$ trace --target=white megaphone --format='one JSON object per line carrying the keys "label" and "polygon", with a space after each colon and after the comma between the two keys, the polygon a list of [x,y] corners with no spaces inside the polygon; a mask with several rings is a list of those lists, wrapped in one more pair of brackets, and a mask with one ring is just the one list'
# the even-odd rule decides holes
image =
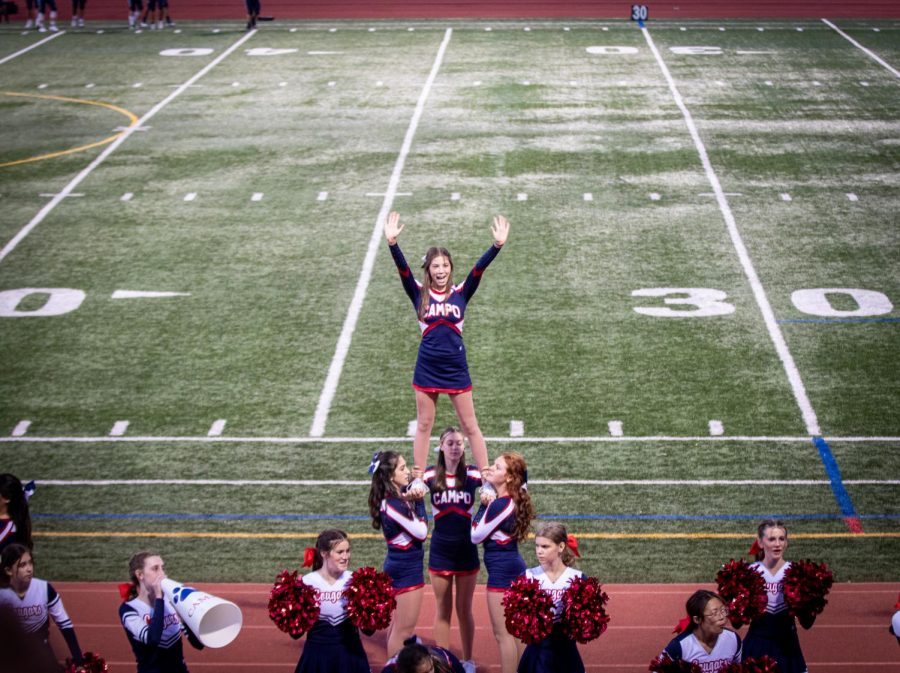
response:
{"label": "white megaphone", "polygon": [[166,577],[161,583],[163,592],[180,617],[205,647],[218,648],[226,646],[236,638],[242,626],[242,612],[236,604],[205,592],[181,584]]}

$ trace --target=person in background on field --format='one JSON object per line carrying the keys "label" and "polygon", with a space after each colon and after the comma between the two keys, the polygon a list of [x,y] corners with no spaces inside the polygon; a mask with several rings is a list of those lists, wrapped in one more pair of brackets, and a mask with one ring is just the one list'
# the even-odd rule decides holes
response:
{"label": "person in background on field", "polygon": [[716,593],[706,590],[698,590],[692,594],[686,603],[687,619],[678,626],[686,626],[663,650],[662,656],[674,661],[684,661],[700,665],[704,673],[716,673],[731,664],[741,662],[741,639],[735,632],[726,628],[728,621],[728,611],[722,598]]}
{"label": "person in background on field", "polygon": [[23,545],[14,543],[7,546],[0,556],[0,606],[14,612],[28,637],[44,646],[38,649],[39,665],[55,662],[56,658],[49,643],[49,624],[51,617],[63,636],[76,665],[83,663],[83,657],[72,622],[67,614],[60,597],[51,584],[44,580],[34,577],[34,564],[31,550]]}
{"label": "person in background on field", "polygon": [[420,642],[414,636],[405,641],[404,647],[398,654],[387,661],[381,673],[468,673],[468,671],[455,655],[444,648],[437,646],[426,646]]}
{"label": "person in background on field", "polygon": [[404,228],[397,212],[391,212],[384,222],[384,234],[405,290],[416,311],[422,335],[412,382],[415,393],[417,419],[413,450],[414,454],[413,476],[417,478],[426,463],[438,396],[442,393],[449,395],[463,433],[470,443],[474,461],[482,473],[488,468],[487,448],[475,414],[471,382],[462,335],[466,308],[477,290],[483,273],[499,252],[509,236],[509,222],[501,215],[495,215],[492,228],[493,244],[481,257],[461,285],[452,285],[453,263],[449,251],[441,247],[429,247],[423,262],[423,283],[415,279],[397,241]]}
{"label": "person in background on field", "polygon": [[33,549],[32,530],[28,501],[29,494],[35,489],[32,481],[25,488],[16,476],[9,473],[1,473],[0,478],[0,553],[8,544],[18,543],[23,545],[29,549]]}
{"label": "person in background on field", "polygon": [[387,544],[387,553],[384,563],[384,570],[391,578],[397,605],[388,633],[387,654],[392,657],[402,648],[405,640],[412,636],[420,614],[424,585],[423,563],[424,559],[423,541],[427,538],[427,520],[424,503],[421,499],[412,502],[406,499],[402,495],[409,482],[410,474],[406,461],[400,454],[392,451],[380,451],[375,454],[369,468],[372,479],[368,501],[373,529],[381,529]]}
{"label": "person in background on field", "polygon": [[203,645],[187,626],[183,624],[169,601],[165,600],[162,589],[162,580],[166,578],[164,562],[159,555],[149,551],[142,551],[133,555],[128,564],[130,582],[120,585],[120,592],[124,601],[119,608],[119,617],[137,661],[137,673],[188,673],[183,655],[182,638],[183,632],[193,647],[203,650]]}
{"label": "person in background on field", "polygon": [[483,480],[476,466],[466,463],[464,437],[456,427],[448,427],[441,433],[436,464],[426,468],[423,481],[429,490],[434,526],[430,542],[428,567],[436,603],[434,630],[434,640],[440,648],[449,649],[451,621],[454,603],[454,584],[456,589],[455,602],[461,640],[463,665],[468,673],[475,670],[472,654],[475,628],[472,606],[477,576],[480,567],[477,547],[471,540],[471,520],[477,492]]}
{"label": "person in background on field", "polygon": [[561,620],[563,608],[563,595],[573,580],[584,577],[583,573],[573,566],[577,552],[577,542],[573,536],[569,536],[564,525],[554,522],[543,522],[535,528],[535,552],[539,565],[524,572],[527,578],[537,580],[543,590],[549,593],[553,600],[554,627],[550,634],[540,642],[527,645],[518,664],[517,673],[554,673],[561,670],[570,673],[584,673],[584,666],[575,641],[566,636],[561,627]]}
{"label": "person in background on field", "polygon": [[[751,565],[763,578],[768,592],[768,602],[765,614],[752,621],[743,643],[743,659],[760,657],[766,655],[774,659],[778,664],[782,673],[806,673],[807,668],[800,644],[795,619],[789,612],[784,596],[784,573],[791,565],[783,556],[788,544],[787,530],[784,523],[778,520],[768,519],[759,524],[757,544],[760,550],[756,555],[757,561]],[[807,629],[811,627],[815,617],[802,624]]]}
{"label": "person in background on field", "polygon": [[306,643],[294,673],[370,673],[369,664],[356,626],[347,617],[347,601],[343,596],[343,591],[353,574],[348,570],[351,555],[349,538],[343,531],[336,529],[325,529],[318,535],[314,549],[307,549],[308,555],[312,555],[312,572],[303,576],[302,581],[319,592],[320,606],[319,619],[306,636]]}
{"label": "person in background on field", "polygon": [[507,631],[502,603],[503,594],[517,577],[526,571],[526,565],[518,549],[518,542],[526,539],[535,511],[527,487],[527,467],[523,457],[516,452],[507,452],[498,457],[486,473],[485,478],[496,490],[497,498],[488,505],[482,503],[472,524],[471,539],[474,544],[484,543],[484,561],[487,571],[487,604],[494,636],[500,649],[502,673],[513,673],[522,653],[522,644]]}
{"label": "person in background on field", "polygon": [[24,29],[30,29],[36,26],[36,12],[38,0],[25,0],[26,4],[26,21],[24,25]]}
{"label": "person in background on field", "polygon": [[[38,0],[38,5],[36,22],[39,32],[58,32],[56,21],[58,14],[56,0]],[[46,19],[49,25],[45,26],[45,14],[47,15]]]}
{"label": "person in background on field", "polygon": [[247,22],[246,29],[251,30],[256,28],[257,22],[261,9],[261,4],[260,0],[245,0],[247,15]]}
{"label": "person in background on field", "polygon": [[72,0],[72,10],[71,27],[85,27],[84,12],[86,4],[86,0]]}
{"label": "person in background on field", "polygon": [[[143,4],[142,0],[128,0],[129,13],[128,18],[129,29],[135,29],[139,23],[143,8]],[[145,27],[147,24],[141,24],[141,27]]]}

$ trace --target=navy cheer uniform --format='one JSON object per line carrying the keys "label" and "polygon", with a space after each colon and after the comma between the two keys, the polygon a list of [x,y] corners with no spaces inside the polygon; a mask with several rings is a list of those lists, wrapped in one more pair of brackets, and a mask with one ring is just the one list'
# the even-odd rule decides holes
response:
{"label": "navy cheer uniform", "polygon": [[784,574],[791,564],[786,561],[775,575],[771,575],[765,566],[760,562],[750,564],[764,579],[768,595],[768,602],[765,614],[752,621],[744,640],[743,651],[744,660],[751,657],[756,658],[767,655],[776,660],[782,673],[806,673],[807,667],[800,646],[795,620],[789,613],[784,597]]}
{"label": "navy cheer uniform", "polygon": [[698,665],[704,673],[717,673],[724,668],[733,663],[740,663],[742,655],[740,637],[734,632],[726,629],[719,635],[715,644],[711,651],[707,652],[696,637],[693,631],[684,631],[671,641],[663,651],[663,655],[674,661],[682,660]]}
{"label": "navy cheer uniform", "polygon": [[347,602],[342,593],[353,574],[346,570],[334,584],[328,584],[318,572],[312,572],[303,576],[302,581],[318,591],[320,602],[320,612],[319,619],[307,635],[303,652],[294,673],[371,673],[367,657],[362,645],[357,627],[350,622],[347,615]]}
{"label": "navy cheer uniform", "polygon": [[508,496],[496,498],[489,506],[481,505],[472,524],[471,541],[476,544],[484,543],[484,561],[488,574],[487,591],[504,591],[509,588],[512,582],[526,570],[525,563],[518,550],[517,540],[512,535],[516,522],[516,507],[514,501]]}
{"label": "navy cheer uniform", "polygon": [[380,511],[381,528],[387,544],[387,553],[384,564],[384,570],[391,578],[395,595],[424,587],[424,574],[423,569],[424,555],[423,542],[427,536],[427,520],[423,500],[417,500],[414,504],[392,495],[382,501]]}
{"label": "navy cheer uniform", "polygon": [[481,474],[474,465],[467,465],[465,483],[457,484],[456,474],[445,473],[446,487],[443,491],[434,490],[435,470],[433,466],[426,469],[424,476],[424,482],[429,489],[434,525],[431,537],[429,553],[429,573],[444,576],[476,574],[480,569],[477,548],[471,539],[471,525],[473,505],[476,501],[476,493],[482,482]]}
{"label": "navy cheer uniform", "polygon": [[[501,249],[493,244],[480,258],[463,283],[451,287],[448,293],[430,292],[427,314],[419,322],[422,338],[418,353],[412,385],[417,390],[430,393],[444,393],[455,394],[469,391],[472,387],[462,336],[466,306],[474,294],[484,271]],[[403,286],[418,314],[422,285],[414,278],[398,244],[388,246],[399,272]]]}
{"label": "navy cheer uniform", "polygon": [[60,597],[51,584],[42,579],[32,578],[30,584],[22,598],[10,587],[0,588],[0,606],[7,608],[15,615],[25,633],[34,638],[44,646],[48,663],[56,661],[49,643],[49,619],[53,619],[67,643],[73,660],[80,663],[82,659],[82,653],[78,643],[73,625],[63,605]]}
{"label": "navy cheer uniform", "polygon": [[152,607],[138,597],[122,604],[119,609],[119,616],[137,661],[137,673],[187,673],[188,669],[184,660],[181,635],[183,630],[192,645],[198,649],[204,648],[194,634],[182,624],[173,607],[164,598],[157,598]]}
{"label": "navy cheer uniform", "polygon": [[553,601],[553,609],[554,625],[550,635],[537,643],[528,644],[523,652],[516,673],[584,673],[584,667],[575,641],[564,634],[560,623],[563,607],[563,595],[573,580],[585,576],[580,570],[568,566],[555,582],[550,581],[542,567],[540,566],[525,571],[526,578],[538,580],[543,590],[549,593]]}

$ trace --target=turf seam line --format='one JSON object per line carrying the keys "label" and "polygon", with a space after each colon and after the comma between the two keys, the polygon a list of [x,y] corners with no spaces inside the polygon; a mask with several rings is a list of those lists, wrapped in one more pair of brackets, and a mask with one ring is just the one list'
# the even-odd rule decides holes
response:
{"label": "turf seam line", "polygon": [[872,51],[862,45],[847,34],[826,18],[820,20],[841,36],[878,63],[894,74],[896,77],[900,78],[900,71],[894,68]]}
{"label": "turf seam line", "polygon": [[0,65],[4,64],[9,61],[31,50],[67,33],[64,30],[47,37],[0,60]]}
{"label": "turf seam line", "polygon": [[679,92],[675,81],[656,46],[648,29],[644,27],[641,31],[665,78],[677,106],[681,111],[688,130],[699,156],[708,180],[715,194],[718,205],[747,280],[750,285],[771,340],[781,361],[804,421],[808,433],[812,436],[821,436],[818,420],[794,360],[789,350],[766,294],[745,246],[724,192],[692,116]]}
{"label": "turf seam line", "polygon": [[385,193],[381,208],[377,216],[359,278],[343,324],[314,415],[310,431],[310,436],[317,437],[323,435],[331,405],[335,395],[345,361],[373,271],[375,259],[381,243],[383,222],[391,208],[394,196],[397,192],[402,172],[427,100],[441,64],[452,34],[452,28],[447,28],[431,69],[418,99]]}
{"label": "turf seam line", "polygon": [[0,262],[2,262],[33,229],[44,220],[49,213],[70,193],[84,180],[113,152],[147,121],[198,80],[205,75],[255,34],[257,30],[251,30],[236,42],[142,116],[135,125],[131,126],[101,152],[88,166],[83,169],[8,242],[0,251]]}

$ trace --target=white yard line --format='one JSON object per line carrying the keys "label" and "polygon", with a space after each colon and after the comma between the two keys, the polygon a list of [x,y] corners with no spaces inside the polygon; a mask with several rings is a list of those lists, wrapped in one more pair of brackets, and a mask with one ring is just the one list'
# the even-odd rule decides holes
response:
{"label": "white yard line", "polygon": [[44,206],[31,221],[16,234],[0,251],[0,263],[4,260],[31,231],[46,218],[48,214],[105,160],[113,152],[130,137],[132,133],[141,129],[144,123],[148,121],[173,100],[201,78],[255,34],[254,30],[244,35],[236,42],[192,77],[175,90],[141,117],[135,125],[128,128],[114,141],[108,145],[99,155]]}
{"label": "white yard line", "polygon": [[[251,444],[408,444],[408,436],[380,437],[343,436],[325,437],[301,436],[292,437],[258,436],[210,436],[206,435],[186,436],[39,436],[0,436],[0,443],[29,443],[92,444],[124,442],[137,443],[216,443]],[[630,436],[546,436],[512,437],[507,436],[485,437],[486,442],[509,444],[574,444],[597,443],[684,443],[707,442],[748,443],[810,443],[810,436]],[[900,436],[831,436],[823,438],[829,443],[900,443]]]}
{"label": "white yard line", "polygon": [[[240,479],[236,480],[222,479],[113,479],[91,480],[53,480],[35,479],[38,487],[55,486],[66,487],[145,486],[281,486],[304,487],[359,486],[369,486],[372,480],[258,480]],[[529,484],[554,486],[575,485],[598,486],[694,486],[698,487],[735,486],[830,486],[831,482],[827,480],[688,480],[665,479],[647,480],[627,479],[625,480],[530,480]],[[900,480],[848,480],[842,483],[849,485],[884,485],[893,486],[900,485]]]}
{"label": "white yard line", "polygon": [[386,190],[381,208],[376,219],[355,291],[347,313],[315,412],[310,431],[311,437],[321,437],[324,433],[331,405],[334,398],[342,371],[373,271],[376,254],[381,243],[383,222],[390,210],[399,184],[401,174],[427,100],[441,64],[452,34],[452,29],[447,28],[430,72],[418,100]]}
{"label": "white yard line", "polygon": [[642,27],[642,32],[651,51],[654,55],[665,78],[676,104],[681,111],[716,199],[741,264],[762,315],[771,340],[781,361],[799,407],[808,433],[813,437],[821,434],[816,414],[812,406],[796,365],[776,320],[774,313],[739,232],[728,202],[691,115],[678,90],[675,82],[647,29]]}
{"label": "white yard line", "polygon": [[894,74],[896,77],[900,78],[900,72],[889,64],[876,54],[855,40],[839,28],[833,23],[827,19],[823,18],[820,20],[827,25],[844,38],[878,63]]}
{"label": "white yard line", "polygon": [[61,31],[45,38],[0,60],[0,65],[1,65],[15,58],[52,40],[65,34],[66,31]]}

